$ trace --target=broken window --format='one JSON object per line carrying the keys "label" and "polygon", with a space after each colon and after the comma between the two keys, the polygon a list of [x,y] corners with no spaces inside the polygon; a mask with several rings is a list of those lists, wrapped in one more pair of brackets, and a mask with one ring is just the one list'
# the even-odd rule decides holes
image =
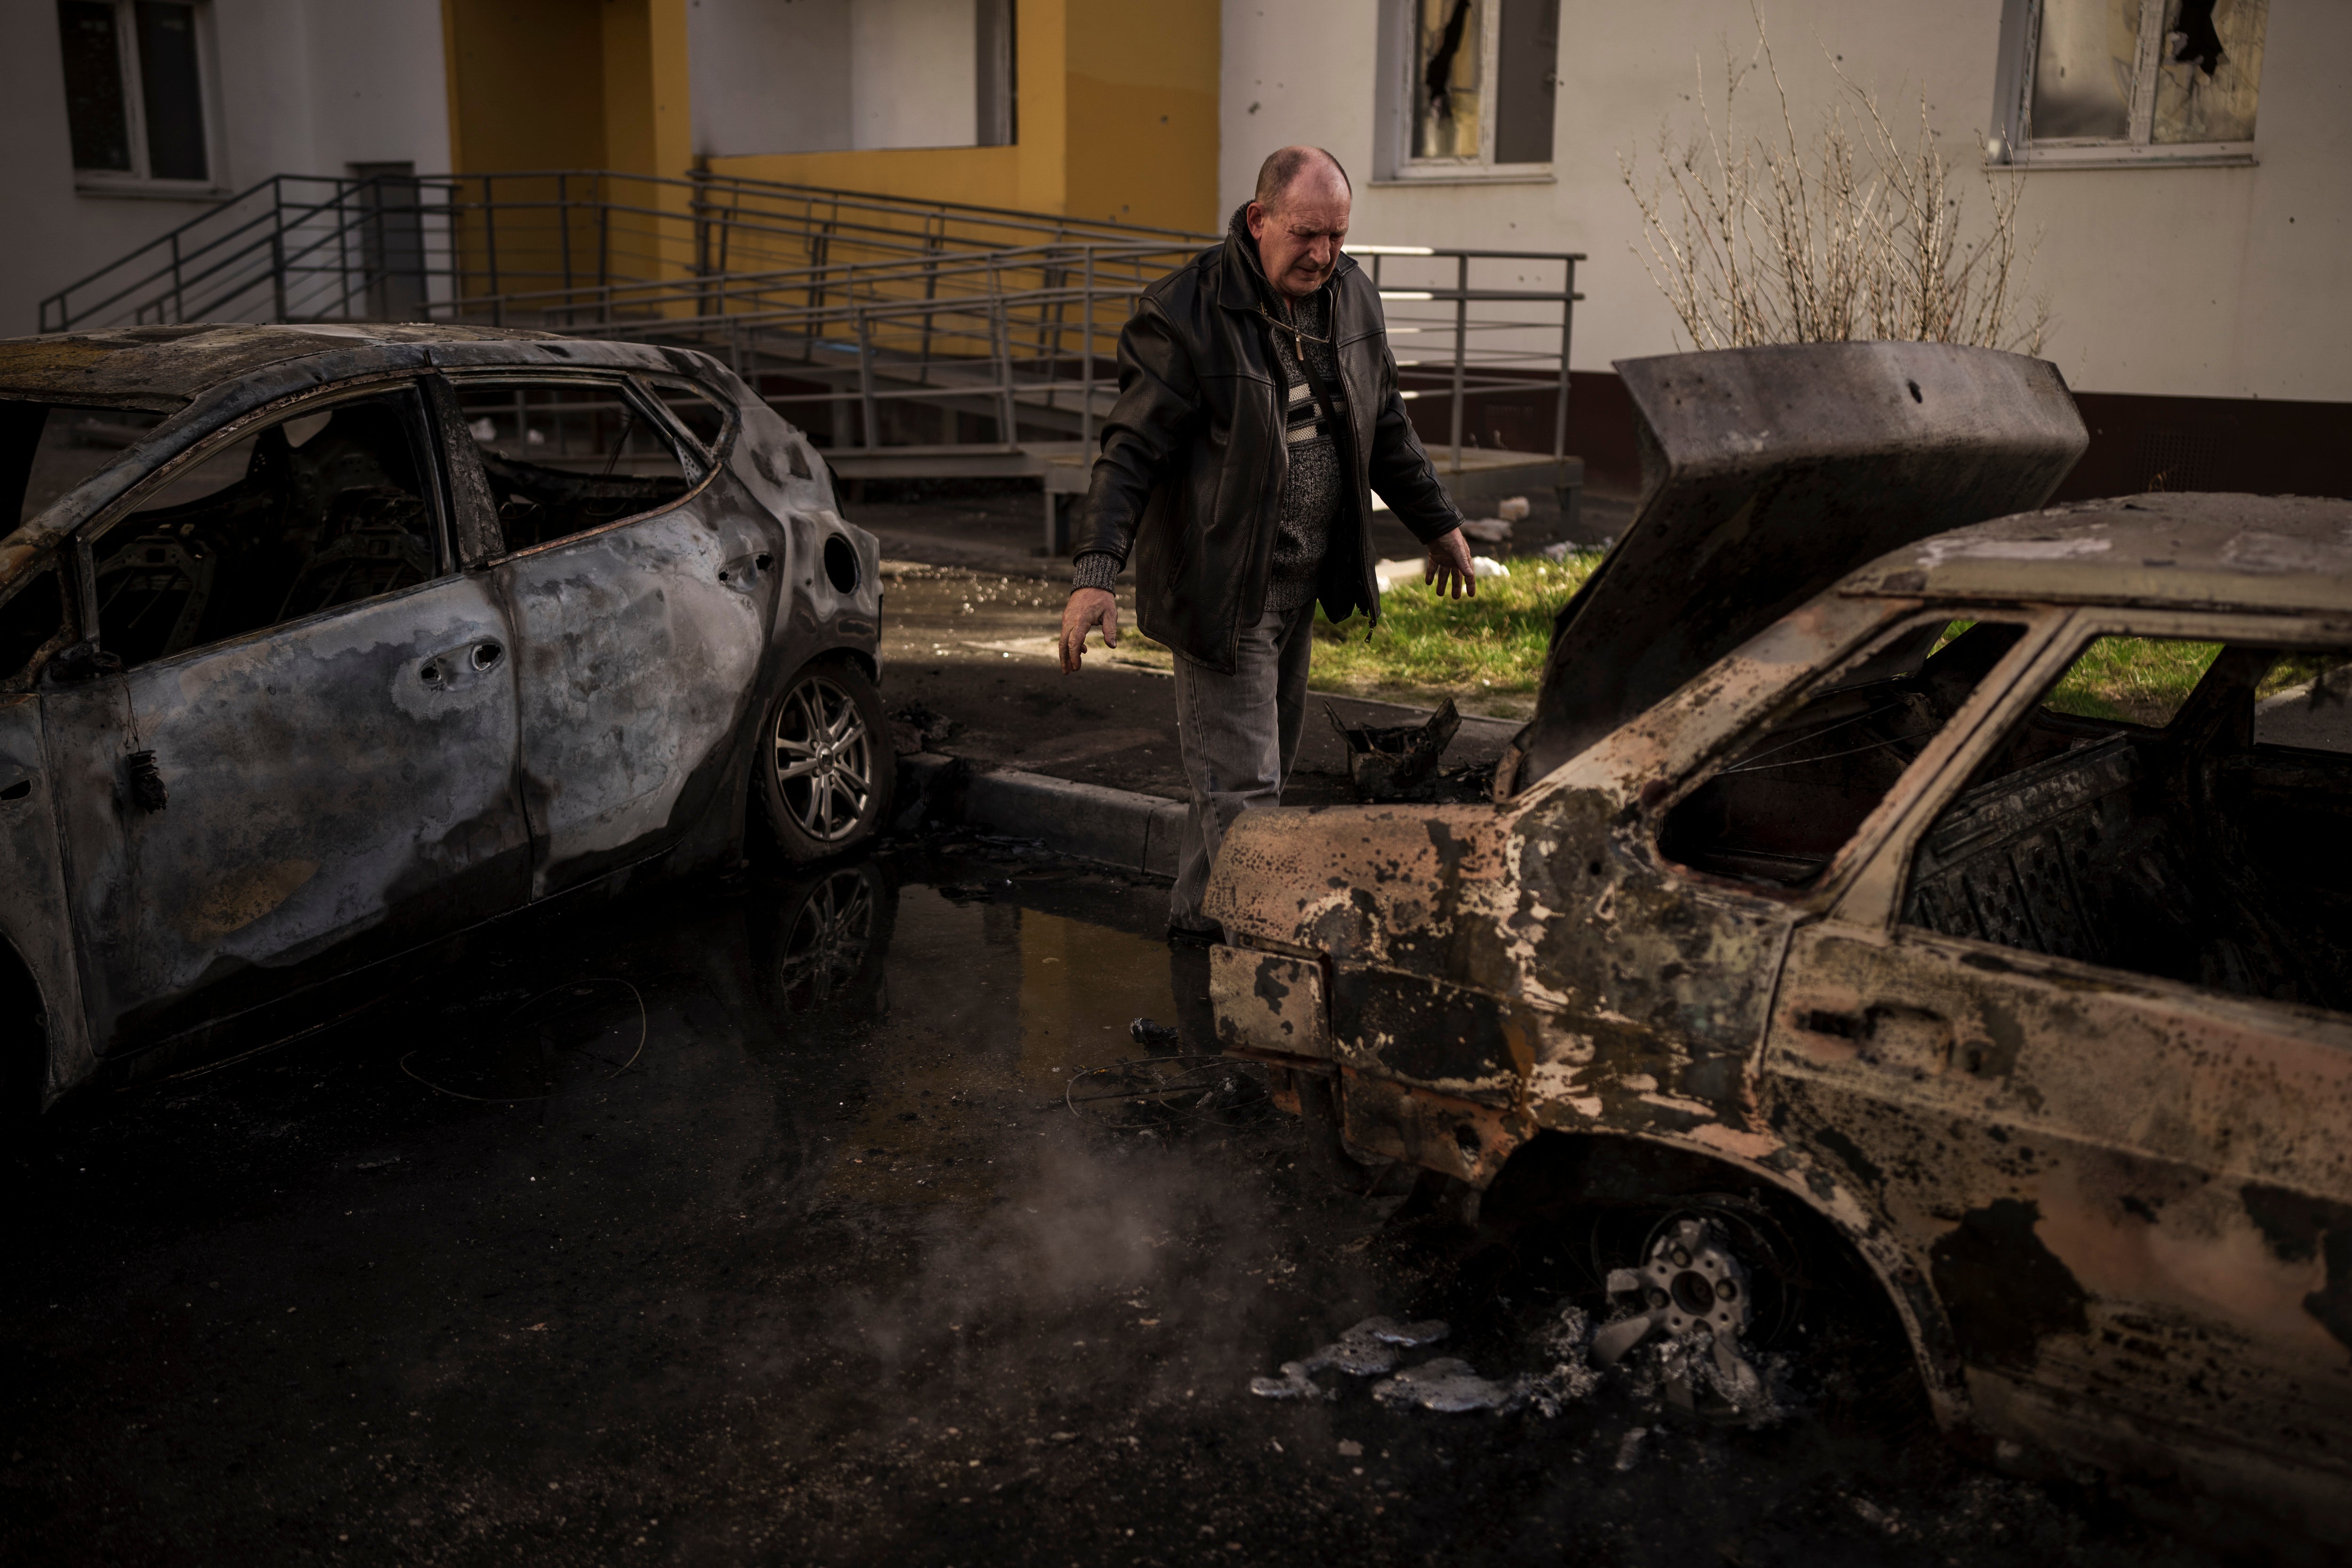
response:
{"label": "broken window", "polygon": [[443,571],[422,405],[413,388],[304,406],[205,451],[139,498],[140,509],[110,522],[92,542],[100,645],[129,668],[424,584]]}
{"label": "broken window", "polygon": [[1837,854],[2018,640],[2023,628],[2010,623],[1950,620],[1938,616],[1906,626],[1831,680],[1673,806],[1662,823],[1658,847],[1667,858],[1695,869],[1770,886],[1799,889],[1817,881]]}
{"label": "broken window", "polygon": [[726,433],[730,411],[699,388],[684,382],[650,382],[647,387],[677,423],[692,436],[706,456],[717,454]]}
{"label": "broken window", "polygon": [[1400,52],[1408,71],[1399,100],[1406,108],[1405,155],[1397,173],[1409,175],[1548,164],[1552,159],[1559,49],[1559,0],[1402,0],[1405,46]]}
{"label": "broken window", "polygon": [[0,689],[24,689],[37,660],[58,649],[66,640],[68,625],[62,574],[52,565],[28,574],[0,605]]}
{"label": "broken window", "polygon": [[202,17],[193,0],[58,0],[58,19],[73,163],[79,173],[142,180],[206,183],[210,179]]}
{"label": "broken window", "polygon": [[2343,1008],[2352,1002],[2352,660],[2346,651],[2274,650],[2190,639],[2109,636],[2094,638],[1930,826],[1915,855],[1902,921],[1929,931],[2240,994]]}
{"label": "broken window", "polygon": [[[621,382],[486,380],[466,379],[455,383],[459,404],[474,438],[496,503],[506,549],[515,551],[553,542],[666,507],[683,498],[706,471],[704,457],[694,452],[690,471],[663,421],[651,413],[629,386]],[[692,402],[681,390],[673,393],[683,405]]]}
{"label": "broken window", "polygon": [[2009,133],[1993,146],[1994,157],[2020,162],[2155,158],[2235,153],[2252,140],[2269,0],[2011,0],[2014,55],[2002,92]]}
{"label": "broken window", "polygon": [[12,529],[32,519],[109,464],[160,422],[161,416],[145,411],[9,402],[0,404],[0,518],[11,519]]}

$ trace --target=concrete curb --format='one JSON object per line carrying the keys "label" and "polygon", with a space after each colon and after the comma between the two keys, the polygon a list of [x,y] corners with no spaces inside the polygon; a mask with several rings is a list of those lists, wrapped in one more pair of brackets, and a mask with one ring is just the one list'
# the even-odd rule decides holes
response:
{"label": "concrete curb", "polygon": [[1037,841],[1054,851],[1128,869],[1173,878],[1187,805],[1161,797],[1013,770],[973,773],[962,760],[934,753],[918,753],[899,758],[895,829],[910,830],[929,822],[952,823]]}

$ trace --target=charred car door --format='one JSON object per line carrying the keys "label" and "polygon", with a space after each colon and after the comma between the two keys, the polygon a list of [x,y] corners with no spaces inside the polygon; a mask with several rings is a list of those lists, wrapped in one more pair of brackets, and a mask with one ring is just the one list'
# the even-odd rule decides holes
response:
{"label": "charred car door", "polygon": [[[1796,934],[1769,1031],[1767,1080],[1822,1133],[1822,1157],[1888,1216],[1942,1303],[1979,1415],[1998,1433],[2161,1473],[2184,1465],[2317,1500],[2352,1479],[2352,934],[2342,879],[2352,757],[2299,730],[2275,745],[2259,719],[2314,662],[2284,619],[2081,611],[2042,654],[1829,919]],[[2167,700],[2093,699],[2084,676],[2127,632],[2137,665],[2204,668],[2193,689]]]}
{"label": "charred car door", "polygon": [[780,527],[724,468],[724,416],[718,449],[704,446],[638,379],[616,375],[479,374],[456,382],[509,554],[495,570],[516,622],[525,799],[535,843],[534,897],[551,894],[670,847],[734,785],[747,709],[763,699],[762,667],[784,546]]}
{"label": "charred car door", "polygon": [[53,659],[44,676],[44,724],[92,1037],[102,1051],[143,1043],[220,1019],[288,989],[514,907],[525,897],[529,839],[515,780],[519,732],[507,618],[483,574],[457,571],[451,510],[425,396],[413,380],[330,393],[245,416],[167,466],[80,533],[76,551],[100,653]]}

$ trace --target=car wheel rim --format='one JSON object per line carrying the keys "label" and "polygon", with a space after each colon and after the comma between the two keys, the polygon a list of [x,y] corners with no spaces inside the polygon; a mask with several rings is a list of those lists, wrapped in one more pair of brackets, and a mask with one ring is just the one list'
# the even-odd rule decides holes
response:
{"label": "car wheel rim", "polygon": [[796,684],[782,702],[772,739],[772,763],[785,807],[802,832],[822,844],[844,841],[856,830],[871,800],[875,748],[871,733],[850,691],[826,677],[812,674]]}

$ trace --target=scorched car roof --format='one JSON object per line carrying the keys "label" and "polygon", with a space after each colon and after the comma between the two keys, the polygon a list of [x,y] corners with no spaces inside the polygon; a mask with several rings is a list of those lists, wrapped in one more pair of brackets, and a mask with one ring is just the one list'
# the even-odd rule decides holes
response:
{"label": "scorched car roof", "polygon": [[333,322],[293,325],[197,323],[138,327],[0,340],[0,398],[175,411],[211,387],[277,363],[372,346],[555,341],[554,333],[433,323],[386,324]]}
{"label": "scorched car roof", "polygon": [[1840,584],[1843,593],[2276,610],[2322,614],[2352,613],[2352,500],[2283,496],[2186,492],[2099,500],[2017,514],[1949,531],[1890,552]]}

